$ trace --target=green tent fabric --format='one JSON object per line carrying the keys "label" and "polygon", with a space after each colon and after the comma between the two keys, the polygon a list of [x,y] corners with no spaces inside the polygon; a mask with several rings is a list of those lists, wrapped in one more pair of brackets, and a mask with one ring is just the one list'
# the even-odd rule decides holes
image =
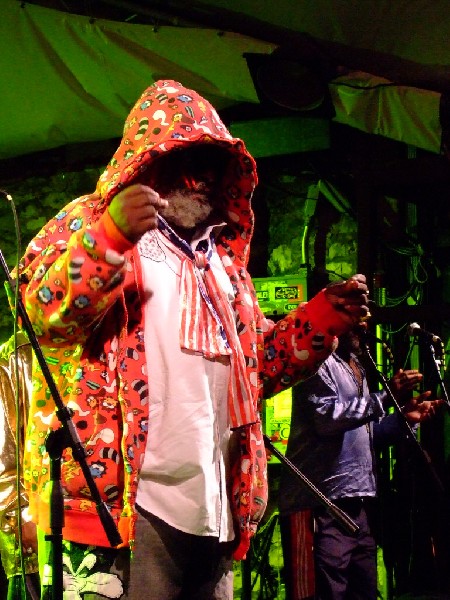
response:
{"label": "green tent fabric", "polygon": [[268,44],[238,35],[207,29],[161,28],[108,21],[92,21],[87,18],[10,0],[2,0],[0,27],[0,73],[2,77],[0,100],[0,159],[60,146],[68,143],[92,141],[120,137],[124,119],[141,92],[155,80],[165,78],[178,80],[205,96],[219,109],[237,101],[257,102],[257,96],[242,52],[269,52],[274,48]]}
{"label": "green tent fabric", "polygon": [[[14,0],[1,0],[0,39],[0,75],[2,79],[0,98],[0,160],[71,144],[106,140],[120,137],[124,119],[141,92],[156,79],[176,79],[208,98],[218,110],[243,102],[258,103],[258,98],[243,53],[270,54],[277,46],[248,36],[212,29],[152,26],[104,20],[96,20]],[[440,93],[404,85],[399,85],[368,73],[351,72],[330,83],[330,93],[336,114],[334,118],[337,122],[434,152],[440,153],[441,130],[439,117]],[[366,16],[353,0],[337,7],[329,0],[321,0],[313,11],[307,10],[308,2],[297,0],[294,12],[288,10],[290,0],[281,0],[280,6],[267,2],[247,4],[237,7],[281,26],[293,28],[334,43],[353,45],[385,52],[389,39],[397,55],[416,60],[421,37],[407,37],[405,31],[420,31],[420,11],[408,12],[411,25],[402,29],[403,35],[395,39],[383,30],[383,13],[402,22],[397,4],[367,0],[374,10],[379,35],[373,38]],[[436,17],[442,9],[442,0],[436,0],[432,13],[438,31],[442,31],[446,21]],[[440,59],[437,36],[433,34],[429,45]],[[423,62],[432,60],[424,47]],[[245,139],[252,145],[252,130]],[[213,5],[228,4],[211,0]],[[229,0],[236,7],[237,0]]]}

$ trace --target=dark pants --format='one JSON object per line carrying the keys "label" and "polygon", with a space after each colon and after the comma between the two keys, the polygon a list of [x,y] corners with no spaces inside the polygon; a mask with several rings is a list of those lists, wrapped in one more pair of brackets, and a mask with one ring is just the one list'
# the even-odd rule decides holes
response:
{"label": "dark pants", "polygon": [[221,543],[214,537],[202,537],[184,533],[174,529],[156,517],[141,510],[137,524],[136,541],[141,543],[141,550],[136,548],[135,558],[131,561],[130,583],[127,598],[134,600],[150,599],[159,600],[177,599],[182,600],[231,600],[233,596],[233,582],[231,544]]}
{"label": "dark pants", "polygon": [[376,543],[373,536],[373,531],[375,507],[373,499],[349,498],[333,502],[340,508],[346,512],[359,527],[360,531],[355,535],[343,531],[341,526],[322,507],[314,511],[316,530],[314,536],[314,545],[316,596],[317,600],[377,600]]}

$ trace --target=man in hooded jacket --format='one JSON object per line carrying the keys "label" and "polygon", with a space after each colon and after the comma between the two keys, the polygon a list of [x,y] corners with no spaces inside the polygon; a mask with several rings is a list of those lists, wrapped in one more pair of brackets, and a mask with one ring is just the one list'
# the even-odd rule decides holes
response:
{"label": "man in hooded jacket", "polygon": [[[266,461],[258,409],[261,398],[278,392],[313,373],[336,345],[336,337],[368,314],[365,279],[360,274],[324,290],[276,325],[262,316],[246,266],[254,223],[250,202],[257,179],[255,163],[242,141],[231,136],[208,101],[174,81],[158,81],[143,92],[125,123],[122,142],[99,181],[95,193],[78,198],[58,213],[28,245],[20,275],[25,305],[64,403],[71,409],[74,425],[86,450],[89,467],[124,542],[120,547],[111,549],[79,466],[69,449],[64,449],[61,480],[64,496],[64,586],[83,598],[207,599],[232,597],[231,560],[244,558],[267,501]],[[49,530],[49,457],[45,443],[47,433],[59,426],[54,403],[39,367],[35,370],[24,466],[31,514],[41,533]],[[50,582],[48,565],[41,570],[44,586]],[[47,562],[44,542],[40,544],[40,563]]]}

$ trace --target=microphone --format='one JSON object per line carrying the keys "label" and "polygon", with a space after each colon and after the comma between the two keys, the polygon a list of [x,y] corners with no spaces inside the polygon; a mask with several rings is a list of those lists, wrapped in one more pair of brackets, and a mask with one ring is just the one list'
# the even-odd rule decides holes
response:
{"label": "microphone", "polygon": [[407,331],[408,335],[413,336],[418,336],[423,338],[428,341],[435,343],[441,341],[440,337],[434,334],[423,329],[415,322],[408,324]]}
{"label": "microphone", "polygon": [[10,194],[9,193],[2,189],[0,189],[0,194],[3,195],[10,203],[12,200],[12,198]]}

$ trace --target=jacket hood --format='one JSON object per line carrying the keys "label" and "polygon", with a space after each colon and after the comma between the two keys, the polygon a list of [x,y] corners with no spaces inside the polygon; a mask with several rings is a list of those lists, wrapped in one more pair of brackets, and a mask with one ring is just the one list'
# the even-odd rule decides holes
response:
{"label": "jacket hood", "polygon": [[102,204],[108,204],[114,196],[122,189],[137,181],[145,182],[145,174],[152,162],[165,153],[190,148],[195,144],[214,144],[226,149],[230,154],[230,158],[221,188],[227,224],[248,243],[253,229],[253,214],[250,203],[252,194],[257,182],[255,161],[246,149],[243,141],[237,138],[233,138],[221,120],[213,106],[196,92],[184,87],[179,83],[171,80],[159,80],[144,91],[132,109],[124,125],[123,137],[118,148],[98,182],[96,191],[102,197]]}

